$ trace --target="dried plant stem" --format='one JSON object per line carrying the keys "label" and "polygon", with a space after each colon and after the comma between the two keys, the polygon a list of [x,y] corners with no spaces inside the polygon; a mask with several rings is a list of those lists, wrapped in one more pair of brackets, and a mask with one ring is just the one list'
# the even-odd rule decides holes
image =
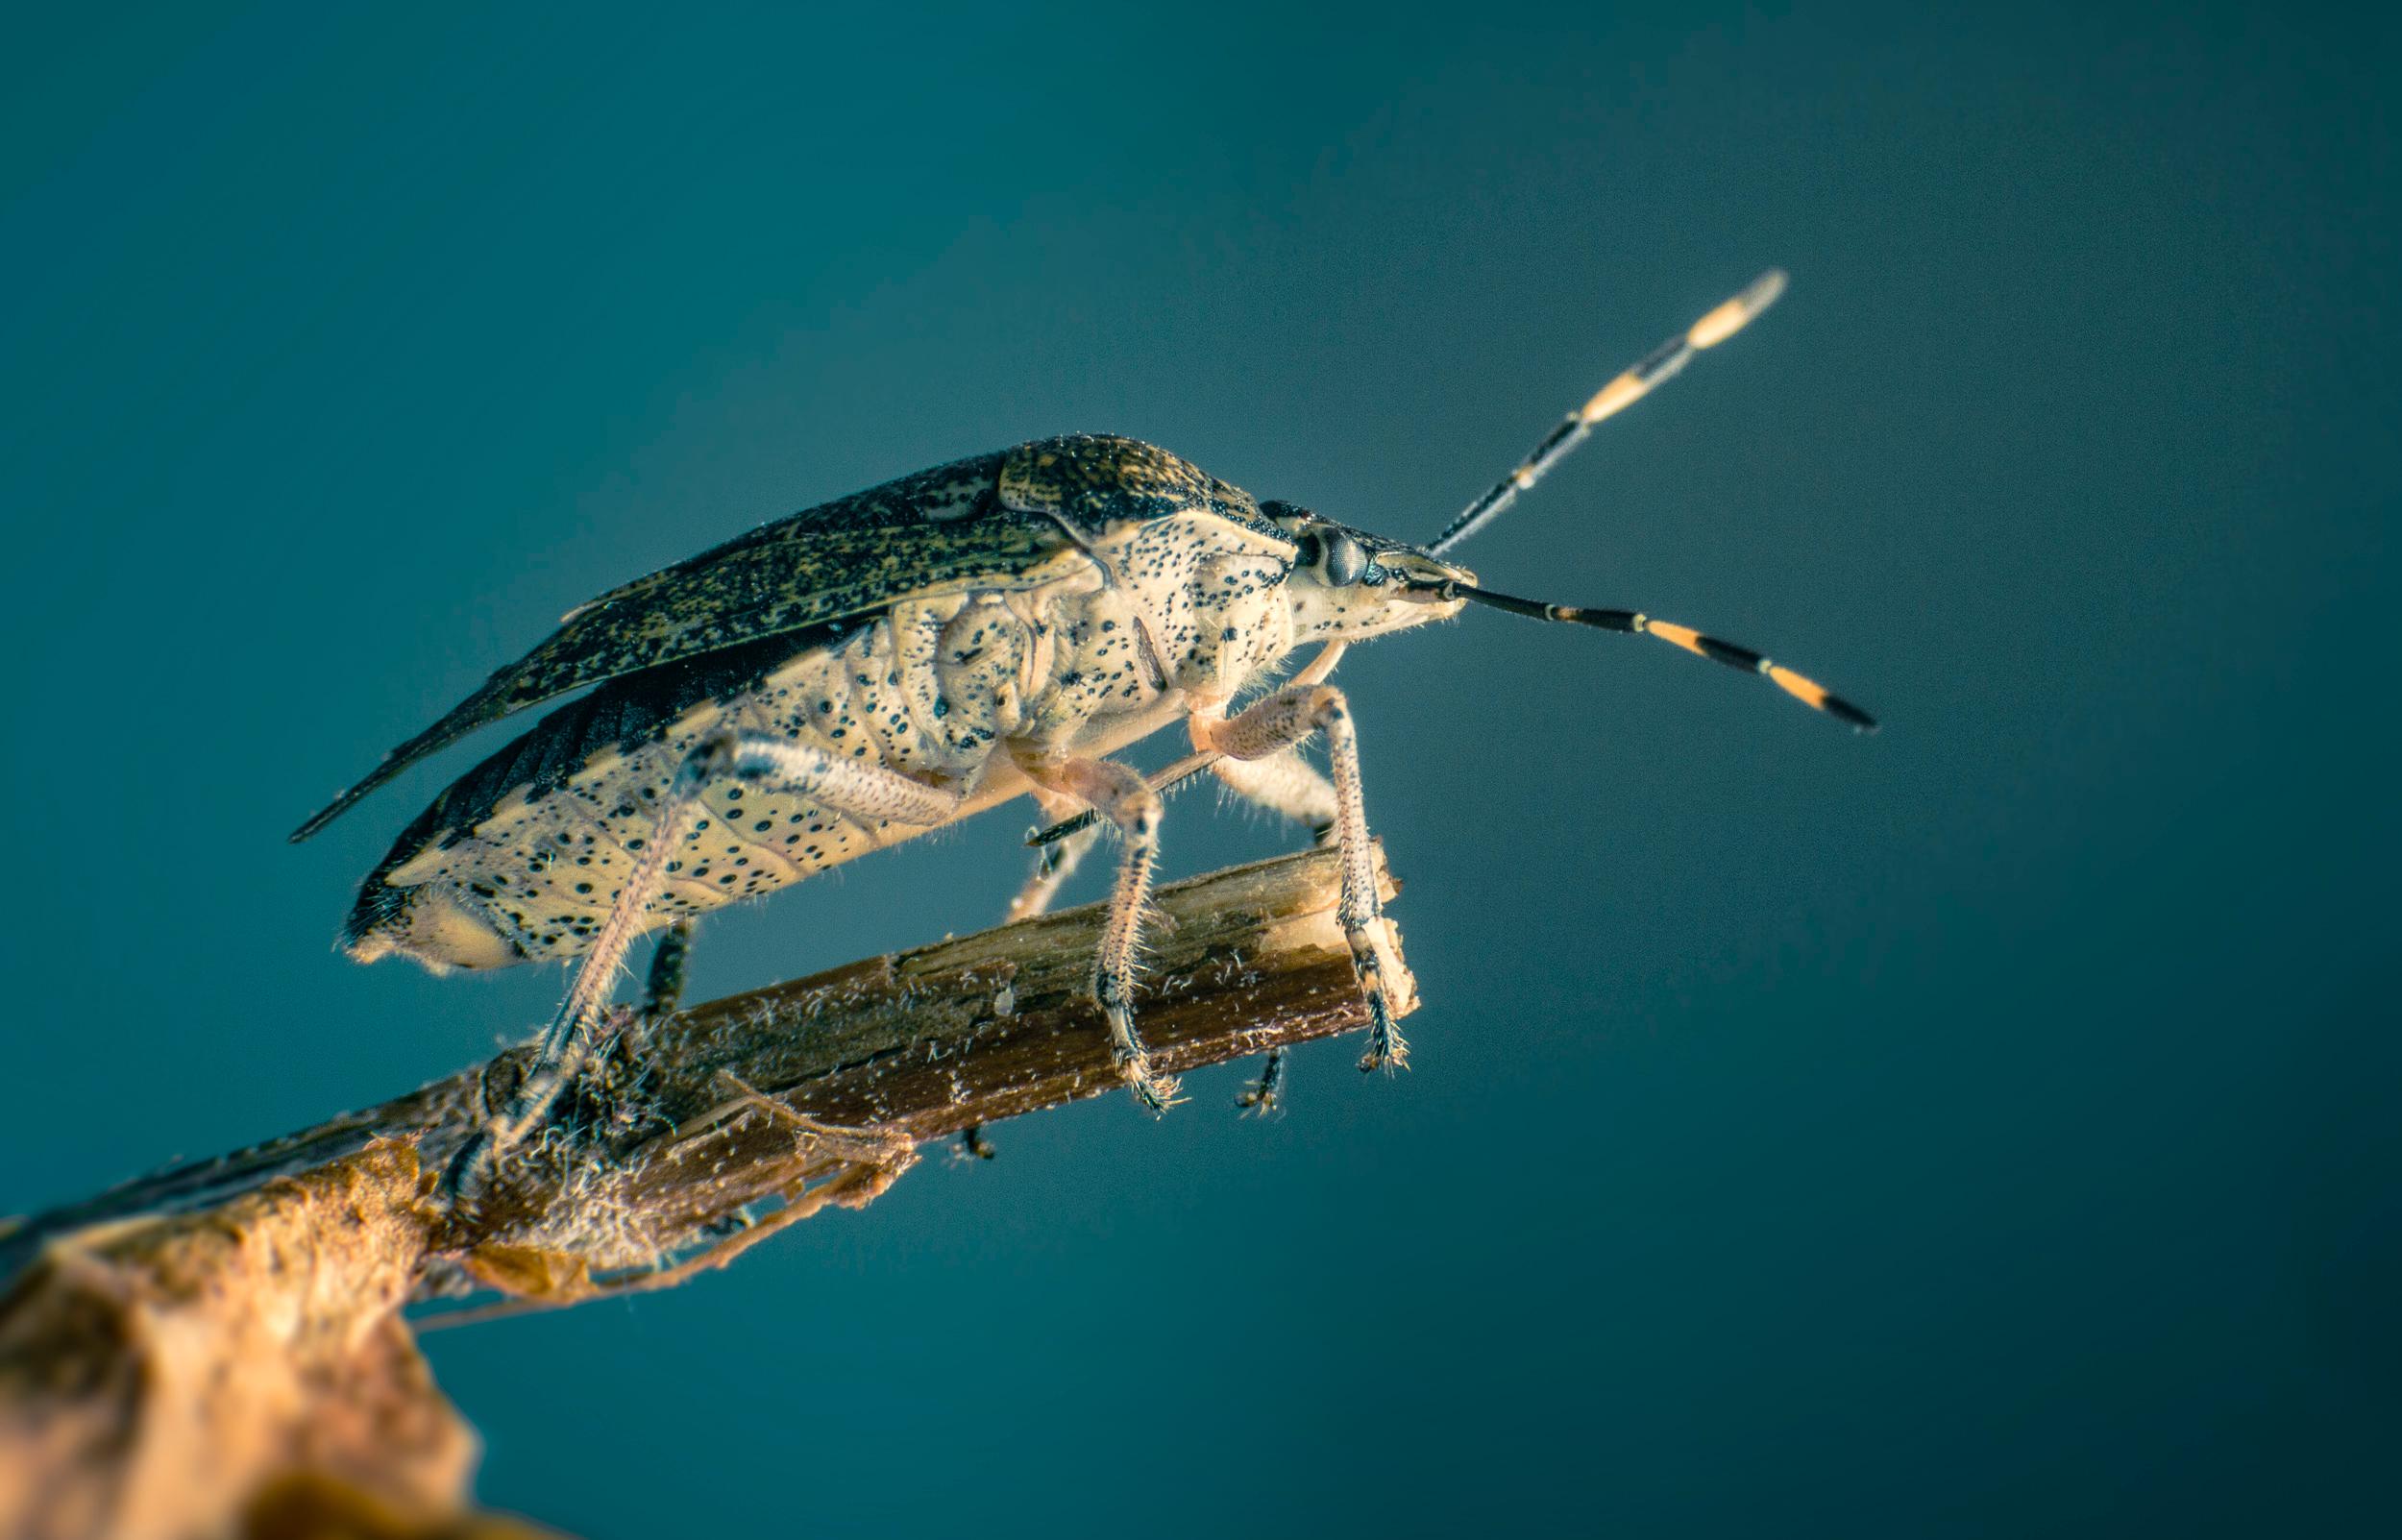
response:
{"label": "dried plant stem", "polygon": [[[385,1104],[237,1154],[178,1168],[29,1221],[0,1238],[0,1264],[19,1273],[0,1303],[0,1533],[64,1537],[326,1532],[500,1537],[535,1531],[465,1509],[475,1437],[429,1381],[400,1311],[404,1303],[488,1288],[526,1304],[562,1305],[619,1291],[674,1286],[828,1205],[863,1206],[900,1174],[921,1142],[1120,1088],[1102,1020],[1085,995],[1102,916],[1094,906],[847,966],[811,978],[697,1007],[604,1043],[583,1087],[512,1155],[473,1212],[447,1211],[429,1198],[431,1176],[511,1093],[530,1060],[524,1048]],[[1368,1024],[1336,911],[1342,878],[1334,851],[1315,851],[1201,877],[1162,891],[1140,1017],[1158,1066],[1177,1073]],[[1415,1003],[1407,972],[1391,984],[1401,1013]]]}

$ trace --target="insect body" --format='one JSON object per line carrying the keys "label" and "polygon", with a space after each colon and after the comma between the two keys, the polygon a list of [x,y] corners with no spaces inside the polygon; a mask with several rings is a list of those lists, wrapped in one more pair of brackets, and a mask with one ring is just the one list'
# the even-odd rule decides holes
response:
{"label": "insect body", "polygon": [[[1228,694],[1289,648],[1290,609],[1281,593],[1292,547],[1248,498],[1163,452],[1124,439],[1070,438],[1035,443],[904,479],[777,524],[584,606],[548,643],[381,767],[370,784],[509,706],[600,679],[597,691],[552,715],[442,794],[365,884],[344,939],[362,962],[395,951],[435,966],[487,967],[585,952],[652,830],[670,783],[690,751],[716,733],[774,742],[823,760],[829,787],[814,792],[726,778],[701,789],[698,819],[649,917],[657,923],[771,890],[1027,790],[1098,737],[1115,746],[1175,718],[1174,697]],[[931,796],[944,803],[942,819],[909,819]],[[871,587],[855,578],[869,551],[879,559]],[[821,596],[838,581],[868,597]]]}
{"label": "insect body", "polygon": [[[499,1143],[528,1123],[569,1073],[622,953],[640,931],[778,887],[1029,792],[1051,819],[1082,815],[1116,828],[1124,846],[1094,981],[1123,1076],[1148,1105],[1166,1106],[1176,1087],[1152,1069],[1130,1013],[1135,955],[1159,837],[1159,788],[1106,755],[1172,722],[1185,721],[1196,753],[1167,777],[1210,770],[1242,794],[1334,834],[1344,855],[1343,923],[1373,1014],[1363,1068],[1405,1061],[1384,991],[1391,944],[1376,907],[1355,731],[1342,694],[1323,680],[1347,643],[1457,615],[1467,603],[1646,634],[1767,676],[1804,702],[1865,727],[1866,716],[1758,654],[1631,612],[1577,610],[1492,594],[1440,554],[1556,464],[1590,428],[1774,302],[1783,281],[1772,273],[1610,383],[1430,548],[1420,549],[1251,496],[1160,450],[1122,437],[1047,439],[925,472],[768,526],[598,599],[294,834],[302,840],[400,770],[490,721],[572,690],[593,687],[459,779],[412,824],[364,884],[344,939],[361,961],[397,953],[440,969],[587,956]],[[1050,848],[1012,915],[1037,913],[1094,830],[1079,827]],[[1235,708],[1294,650],[1315,645],[1319,655],[1288,684]],[[1291,751],[1321,732],[1328,741],[1331,781]]]}

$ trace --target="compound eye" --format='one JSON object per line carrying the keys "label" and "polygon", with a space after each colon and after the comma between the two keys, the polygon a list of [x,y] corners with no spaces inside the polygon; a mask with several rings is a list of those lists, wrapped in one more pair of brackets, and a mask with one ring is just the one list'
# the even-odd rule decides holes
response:
{"label": "compound eye", "polygon": [[1327,584],[1334,587],[1347,587],[1359,582],[1369,566],[1368,555],[1359,542],[1340,532],[1330,532],[1325,538],[1321,573]]}

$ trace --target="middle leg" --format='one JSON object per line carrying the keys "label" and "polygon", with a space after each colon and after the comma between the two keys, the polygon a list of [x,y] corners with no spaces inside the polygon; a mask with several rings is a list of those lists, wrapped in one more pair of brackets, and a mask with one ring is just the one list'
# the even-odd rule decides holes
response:
{"label": "middle leg", "polygon": [[[1096,841],[1100,831],[1097,821],[1089,818],[1076,830],[1038,846],[1033,868],[1005,912],[1004,923],[1014,924],[1044,915]],[[1085,803],[1037,787],[1033,794],[1043,826],[1056,825],[1085,813]],[[979,1123],[961,1131],[958,1153],[970,1160],[992,1160],[996,1152]]]}
{"label": "middle leg", "polygon": [[1113,761],[1076,758],[1055,760],[1025,752],[1017,757],[1018,766],[1039,788],[1085,803],[1120,832],[1124,846],[1092,974],[1092,992],[1107,1017],[1114,1054],[1120,1075],[1146,1107],[1159,1112],[1175,1103],[1177,1079],[1156,1073],[1133,1022],[1132,999],[1135,966],[1157,857],[1162,800],[1137,770]]}

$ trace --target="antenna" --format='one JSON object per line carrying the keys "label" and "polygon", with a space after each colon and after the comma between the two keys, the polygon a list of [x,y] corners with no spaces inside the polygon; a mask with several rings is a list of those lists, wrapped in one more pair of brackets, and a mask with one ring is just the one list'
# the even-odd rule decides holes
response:
{"label": "antenna", "polygon": [[1576,623],[1605,630],[1656,637],[1691,653],[1746,672],[1758,674],[1806,705],[1851,725],[1857,732],[1874,733],[1879,725],[1872,716],[1815,682],[1752,649],[1723,641],[1687,627],[1629,610],[1581,608],[1529,600],[1455,580],[1436,585],[1435,590],[1444,599],[1458,598],[1535,620]]}
{"label": "antenna", "polygon": [[1436,555],[1458,545],[1505,510],[1575,450],[1597,423],[1622,410],[1683,369],[1697,353],[1725,341],[1773,305],[1786,287],[1787,276],[1781,269],[1771,269],[1615,378],[1558,424],[1513,471],[1465,508],[1425,550]]}

